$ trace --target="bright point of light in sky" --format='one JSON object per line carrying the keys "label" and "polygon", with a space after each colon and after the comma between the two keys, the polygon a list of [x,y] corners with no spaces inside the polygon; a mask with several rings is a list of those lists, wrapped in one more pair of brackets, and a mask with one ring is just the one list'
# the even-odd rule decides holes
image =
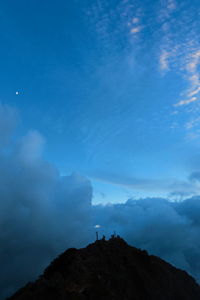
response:
{"label": "bright point of light in sky", "polygon": [[98,228],[102,227],[99,225],[95,225],[94,227],[98,229]]}
{"label": "bright point of light in sky", "polygon": [[[155,0],[151,1],[131,1],[127,0],[107,1],[59,1],[59,6],[53,1],[30,1],[28,6],[26,0],[8,2],[4,0],[1,5],[2,16],[0,21],[2,30],[1,37],[1,95],[2,103],[18,108],[22,121],[20,129],[22,134],[27,130],[32,129],[39,131],[46,141],[45,158],[57,165],[64,175],[75,171],[86,176],[91,180],[94,190],[94,202],[124,202],[126,198],[147,196],[194,195],[199,192],[198,182],[190,179],[200,170],[200,68],[200,40],[199,27],[200,3],[196,1]],[[16,90],[15,95],[21,95],[20,99],[10,94],[10,88],[20,86],[29,91],[25,96]]]}

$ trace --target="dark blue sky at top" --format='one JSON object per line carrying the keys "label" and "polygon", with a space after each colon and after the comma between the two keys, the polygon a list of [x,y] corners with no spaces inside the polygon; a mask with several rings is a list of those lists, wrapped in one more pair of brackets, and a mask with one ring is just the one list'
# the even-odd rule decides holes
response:
{"label": "dark blue sky at top", "polygon": [[82,173],[90,178],[98,195],[108,193],[107,201],[114,201],[116,188],[119,196],[122,187],[128,190],[121,192],[130,195],[140,191],[141,195],[147,190],[150,195],[154,192],[167,193],[174,192],[167,185],[177,185],[176,181],[187,180],[190,173],[197,169],[199,141],[198,99],[185,104],[175,105],[190,98],[188,94],[198,89],[198,54],[199,48],[198,23],[199,5],[197,1],[190,2],[186,1],[123,1],[110,2],[106,1],[2,1],[0,8],[0,58],[0,80],[1,84],[0,97],[1,103],[16,107],[20,112],[21,121],[18,131],[20,135],[31,129],[39,131],[46,139],[45,158],[56,164],[64,175],[73,171]]}

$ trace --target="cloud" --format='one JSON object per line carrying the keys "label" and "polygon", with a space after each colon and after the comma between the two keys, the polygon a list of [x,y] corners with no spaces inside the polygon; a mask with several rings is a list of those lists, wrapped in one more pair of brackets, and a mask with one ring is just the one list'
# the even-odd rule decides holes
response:
{"label": "cloud", "polygon": [[162,34],[159,47],[160,49],[158,57],[159,63],[159,69],[162,75],[170,71],[174,71],[176,75],[180,75],[185,80],[188,87],[184,88],[180,94],[180,97],[173,106],[178,107],[187,106],[199,100],[200,86],[200,76],[199,72],[200,54],[200,46],[198,40],[199,33],[198,32],[198,25],[193,16],[193,13],[187,11],[187,18],[184,9],[180,9],[178,17],[173,13],[178,9],[178,4],[173,0],[163,0],[161,3],[158,15],[158,21],[160,24]]}
{"label": "cloud", "polygon": [[148,178],[132,176],[125,173],[121,174],[116,171],[114,173],[106,170],[94,170],[88,173],[89,178],[93,180],[97,180],[100,182],[113,185],[119,187],[128,188],[130,192],[132,190],[133,192],[140,191],[143,196],[141,197],[146,197],[146,195],[151,195],[151,197],[157,195],[169,195],[173,195],[173,201],[175,195],[180,196],[181,194],[181,199],[185,199],[190,196],[194,196],[199,194],[200,187],[197,181],[192,181],[190,177],[184,179],[166,178],[159,179],[157,178]]}
{"label": "cloud", "polygon": [[195,118],[187,122],[185,126],[187,130],[188,129],[189,130],[194,128],[194,127],[198,126],[200,121],[200,117],[196,117],[198,118]]}
{"label": "cloud", "polygon": [[62,251],[69,247],[76,246],[78,247],[89,242],[90,232],[90,220],[89,215],[91,196],[91,187],[89,182],[84,178],[74,175],[64,177],[60,177],[54,167],[44,163],[40,166],[26,165],[16,162],[15,164],[6,162],[8,169],[6,175],[1,163],[1,177],[4,175],[0,182],[0,193],[1,197],[0,212],[1,225],[0,238],[1,247],[0,252],[1,265],[0,276],[0,295],[2,300],[8,294],[28,281],[34,279],[51,260]]}
{"label": "cloud", "polygon": [[[80,246],[89,242],[90,238],[90,214],[92,194],[92,190],[90,182],[85,178],[77,174],[73,174],[69,176],[61,176],[55,166],[45,161],[42,157],[42,151],[44,144],[44,140],[38,132],[34,131],[30,131],[27,135],[23,137],[15,143],[12,142],[10,137],[9,151],[4,151],[8,145],[3,145],[0,154],[0,255],[1,266],[0,275],[0,299],[2,299],[19,287],[28,281],[34,279],[51,260],[60,252],[71,246]],[[0,127],[0,133],[6,128],[6,138],[14,127],[16,114],[13,109],[8,107],[0,106],[0,114],[1,118]]]}
{"label": "cloud", "polygon": [[167,9],[170,11],[174,11],[177,7],[176,1],[172,0],[168,0],[167,3]]}
{"label": "cloud", "polygon": [[160,67],[161,71],[167,71],[169,68],[169,57],[171,56],[170,52],[166,51],[167,50],[162,50],[159,60],[160,60]]}
{"label": "cloud", "polygon": [[95,170],[97,171],[90,172],[88,175],[91,179],[98,180],[102,182],[104,182],[108,184],[114,184],[114,185],[132,189],[134,190],[136,189],[146,191],[148,192],[153,191],[169,191],[170,187],[174,181],[172,180],[160,180],[158,179],[140,178],[132,176],[128,176],[127,174],[117,174],[117,172],[113,173],[108,171]]}
{"label": "cloud", "polygon": [[177,8],[177,4],[175,0],[162,0],[160,1],[161,7],[159,13],[159,17],[160,21],[164,21],[163,22],[170,18],[172,14]]}
{"label": "cloud", "polygon": [[198,100],[197,97],[192,97],[192,98],[184,100],[179,101],[179,102],[174,105],[176,107],[186,105]]}
{"label": "cloud", "polygon": [[187,68],[190,73],[196,73],[196,70],[200,60],[200,50],[198,49],[190,55],[188,65],[187,63]]}
{"label": "cloud", "polygon": [[93,208],[95,219],[101,226],[102,234],[111,234],[114,230],[128,241],[132,245],[148,250],[150,253],[155,254],[170,262],[174,265],[186,270],[195,277],[200,280],[200,264],[198,263],[200,260],[200,240],[199,242],[200,226],[199,218],[200,212],[200,198],[191,198],[184,201],[176,203],[165,199],[153,198],[136,200],[131,199],[123,204],[118,204],[106,206],[98,206]]}
{"label": "cloud", "polygon": [[159,24],[161,27],[161,35],[162,33],[160,44],[160,52],[158,57],[159,61],[159,66],[161,73],[162,74],[166,72],[171,70],[170,65],[172,65],[173,66],[175,61],[177,60],[178,52],[180,46],[178,41],[174,41],[174,39],[172,31],[173,24],[175,19],[173,15],[174,10],[177,8],[176,2],[173,0],[164,0],[159,4],[161,4],[160,9],[158,13],[158,20]]}
{"label": "cloud", "polygon": [[[200,231],[200,197],[194,197],[181,202],[173,202],[167,199],[153,198],[135,200],[130,198],[125,204],[96,205],[92,205],[92,187],[88,179],[76,173],[69,176],[62,176],[54,165],[44,160],[42,156],[42,150],[44,146],[44,140],[38,132],[31,131],[15,143],[10,141],[9,147],[10,151],[0,151],[0,260],[1,264],[0,275],[0,299],[2,299],[27,282],[35,279],[52,259],[68,247],[81,247],[94,240],[95,236],[95,224],[99,226],[99,235],[104,234],[108,237],[114,230],[123,237],[132,245],[149,250],[150,253],[158,255],[177,266],[189,271],[193,275],[200,280],[200,243],[199,239]],[[7,124],[8,128],[13,128],[15,116],[9,118],[1,112],[6,108],[1,105],[0,114],[4,119],[1,124]],[[190,177],[188,184],[199,182],[199,172],[193,172]],[[9,116],[12,116],[12,109],[6,107]],[[175,188],[181,189],[181,184]],[[130,178],[128,184],[132,184]],[[4,147],[8,147],[8,143]]]}
{"label": "cloud", "polygon": [[177,55],[179,46],[178,45],[174,45],[168,36],[168,33],[167,33],[164,28],[164,34],[166,34],[166,36],[163,42],[160,47],[159,62],[159,68],[161,72],[161,74],[165,74],[167,72],[171,71],[172,67],[173,69],[174,64],[177,59]]}
{"label": "cloud", "polygon": [[132,20],[133,25],[134,24],[139,23],[140,19],[138,17],[134,17]]}
{"label": "cloud", "polygon": [[40,159],[41,156],[43,151],[43,147],[45,143],[44,138],[36,131],[30,131],[21,141],[18,154],[19,158],[24,162],[31,163],[33,163],[39,159]]}
{"label": "cloud", "polygon": [[134,27],[129,31],[133,34],[139,33],[142,29],[142,26],[136,26],[138,27]]}
{"label": "cloud", "polygon": [[200,171],[195,171],[190,174],[189,179],[193,182],[200,182]]}
{"label": "cloud", "polygon": [[185,93],[187,98],[184,100],[179,101],[175,106],[180,106],[189,104],[195,101],[199,100],[200,86],[200,76],[198,68],[200,61],[200,49],[198,48],[194,50],[189,54],[186,60],[185,70],[187,71],[187,78],[189,82],[189,87]]}

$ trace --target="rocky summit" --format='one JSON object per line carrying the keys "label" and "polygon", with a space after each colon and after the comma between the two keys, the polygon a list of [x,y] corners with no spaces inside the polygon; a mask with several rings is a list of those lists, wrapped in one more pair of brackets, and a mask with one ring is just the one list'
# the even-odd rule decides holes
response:
{"label": "rocky summit", "polygon": [[194,279],[185,272],[174,267],[156,256],[148,255],[147,251],[138,249],[130,246],[121,238],[113,235],[109,240],[101,239],[89,245],[85,248],[79,249],[71,248],[67,250],[52,262],[35,282],[29,283],[24,287],[15,293],[9,300],[87,300],[94,300],[98,299],[111,300],[157,300],[200,300],[200,286],[196,283]]}

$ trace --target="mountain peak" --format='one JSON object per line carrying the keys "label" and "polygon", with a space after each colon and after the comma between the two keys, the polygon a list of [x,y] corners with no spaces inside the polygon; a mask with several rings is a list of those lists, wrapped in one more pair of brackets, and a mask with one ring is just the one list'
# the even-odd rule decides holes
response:
{"label": "mountain peak", "polygon": [[9,300],[55,300],[62,300],[66,299],[71,300],[102,299],[106,300],[114,299],[127,300],[131,299],[138,300],[154,300],[158,299],[167,300],[191,300],[200,299],[200,288],[193,278],[184,271],[177,269],[156,256],[148,255],[147,251],[138,249],[127,244],[121,237],[113,235],[108,241],[105,237],[90,244],[85,248],[80,249],[70,248],[63,253],[50,264],[36,282],[30,283],[13,295]]}

